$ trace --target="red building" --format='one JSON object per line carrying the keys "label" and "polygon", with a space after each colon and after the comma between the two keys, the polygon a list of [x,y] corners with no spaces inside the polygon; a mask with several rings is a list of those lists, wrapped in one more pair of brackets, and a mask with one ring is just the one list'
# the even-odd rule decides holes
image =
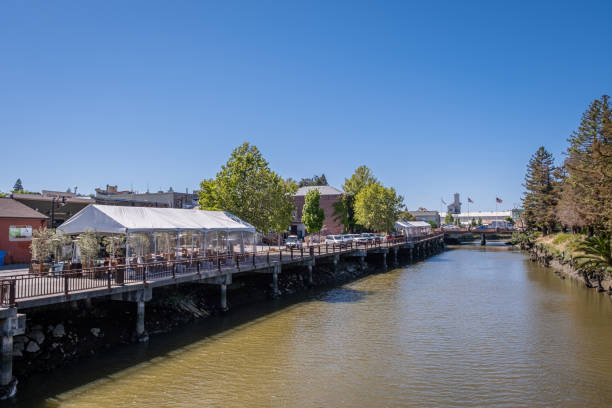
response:
{"label": "red building", "polygon": [[310,186],[299,188],[294,196],[294,204],[296,208],[296,213],[293,221],[291,225],[291,233],[296,235],[300,238],[306,236],[306,230],[304,225],[301,221],[303,208],[305,200],[305,195],[311,190],[315,189],[319,191],[320,195],[320,208],[324,210],[325,218],[321,232],[321,235],[330,235],[341,234],[343,231],[343,226],[339,221],[335,220],[334,211],[334,204],[340,200],[343,194],[342,191],[330,186]]}
{"label": "red building", "polygon": [[45,225],[47,220],[46,216],[15,200],[8,198],[0,198],[0,251],[7,251],[4,260],[4,264],[13,263],[26,263],[30,262],[30,246],[32,238],[32,231]]}

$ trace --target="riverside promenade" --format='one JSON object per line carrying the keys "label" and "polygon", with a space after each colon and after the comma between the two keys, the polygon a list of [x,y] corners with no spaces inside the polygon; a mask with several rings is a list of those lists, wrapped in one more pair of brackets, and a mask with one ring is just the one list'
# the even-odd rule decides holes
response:
{"label": "riverside promenade", "polygon": [[137,310],[136,334],[142,342],[148,339],[144,324],[146,302],[152,299],[154,288],[191,283],[218,285],[220,292],[221,309],[227,310],[227,287],[236,279],[251,274],[270,274],[274,294],[278,294],[278,277],[285,268],[303,267],[307,269],[308,281],[312,283],[312,267],[319,262],[333,265],[334,269],[343,258],[357,259],[363,268],[367,267],[367,260],[378,263],[386,269],[388,258],[396,266],[401,252],[411,260],[420,259],[440,251],[444,246],[444,233],[437,233],[425,236],[410,238],[403,237],[379,243],[350,244],[341,246],[321,244],[292,250],[282,249],[204,258],[197,258],[140,264],[90,268],[54,275],[17,274],[0,276],[0,322],[2,326],[2,366],[0,370],[0,398],[12,395],[16,392],[16,381],[12,375],[12,337],[25,332],[25,311],[30,308],[43,307],[50,305],[104,297],[111,300],[135,302]]}

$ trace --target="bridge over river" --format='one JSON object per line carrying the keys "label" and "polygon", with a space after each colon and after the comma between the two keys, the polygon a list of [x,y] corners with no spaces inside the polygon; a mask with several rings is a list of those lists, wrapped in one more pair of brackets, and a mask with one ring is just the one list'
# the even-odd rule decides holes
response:
{"label": "bridge over river", "polygon": [[0,399],[16,393],[16,381],[12,375],[13,336],[25,333],[25,316],[22,311],[32,308],[103,297],[113,300],[135,302],[137,309],[136,333],[140,341],[149,340],[145,328],[145,304],[153,297],[153,288],[190,283],[196,283],[219,286],[221,308],[227,311],[227,287],[236,279],[251,274],[270,274],[274,294],[278,294],[278,276],[285,267],[307,267],[309,283],[312,283],[312,268],[317,263],[331,263],[335,269],[341,258],[358,258],[362,268],[366,268],[366,257],[382,261],[383,267],[387,268],[387,255],[391,255],[393,264],[397,264],[398,252],[405,251],[411,259],[425,257],[444,248],[444,233],[436,233],[428,236],[409,238],[403,237],[383,242],[344,245],[340,246],[321,244],[295,250],[271,250],[222,256],[155,262],[133,265],[126,265],[85,268],[56,275],[44,274],[25,274],[3,277],[0,281],[0,323],[2,327],[2,365],[0,369]]}
{"label": "bridge over river", "polygon": [[487,238],[497,238],[501,236],[510,236],[515,230],[500,228],[458,228],[456,229],[444,229],[443,232],[446,240],[464,240],[469,239],[473,240],[477,237],[480,238],[481,245],[486,245]]}

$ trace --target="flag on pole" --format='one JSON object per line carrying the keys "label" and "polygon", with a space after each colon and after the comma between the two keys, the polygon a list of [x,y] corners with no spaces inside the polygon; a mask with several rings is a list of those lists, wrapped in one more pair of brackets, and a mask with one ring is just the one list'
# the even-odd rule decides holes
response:
{"label": "flag on pole", "polygon": [[496,198],[496,202],[498,203],[502,203],[502,199],[498,198],[497,196]]}
{"label": "flag on pole", "polygon": [[441,203],[445,205],[447,204],[441,197]]}
{"label": "flag on pole", "polygon": [[468,197],[468,203],[474,203],[472,199]]}

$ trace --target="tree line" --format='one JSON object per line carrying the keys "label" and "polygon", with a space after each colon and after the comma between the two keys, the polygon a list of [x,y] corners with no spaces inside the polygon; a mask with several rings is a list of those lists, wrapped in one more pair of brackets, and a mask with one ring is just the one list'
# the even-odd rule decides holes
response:
{"label": "tree line", "polygon": [[533,154],[528,163],[524,186],[526,190],[523,199],[524,214],[523,219],[527,229],[540,231],[545,235],[557,230],[583,231],[590,235],[609,236],[612,232],[612,113],[608,94],[593,101],[582,115],[578,128],[570,135],[564,161],[560,166],[556,166],[553,155],[542,146]]}
{"label": "tree line", "polygon": [[[295,208],[293,197],[300,186],[310,186],[327,185],[327,180],[324,174],[310,178],[303,179],[298,183],[291,179],[284,179],[272,170],[257,147],[248,143],[243,143],[234,150],[228,160],[214,178],[202,180],[199,195],[199,204],[201,209],[227,211],[248,222],[263,234],[275,233],[280,234],[288,230],[295,216]],[[345,232],[352,232],[366,229],[379,232],[390,232],[403,207],[403,198],[391,187],[386,187],[380,183],[366,166],[359,166],[351,177],[345,179],[342,198],[334,205],[334,219],[342,224]],[[325,215],[320,207],[320,194],[317,189],[313,189],[306,194],[301,219],[310,235],[322,230]]]}

